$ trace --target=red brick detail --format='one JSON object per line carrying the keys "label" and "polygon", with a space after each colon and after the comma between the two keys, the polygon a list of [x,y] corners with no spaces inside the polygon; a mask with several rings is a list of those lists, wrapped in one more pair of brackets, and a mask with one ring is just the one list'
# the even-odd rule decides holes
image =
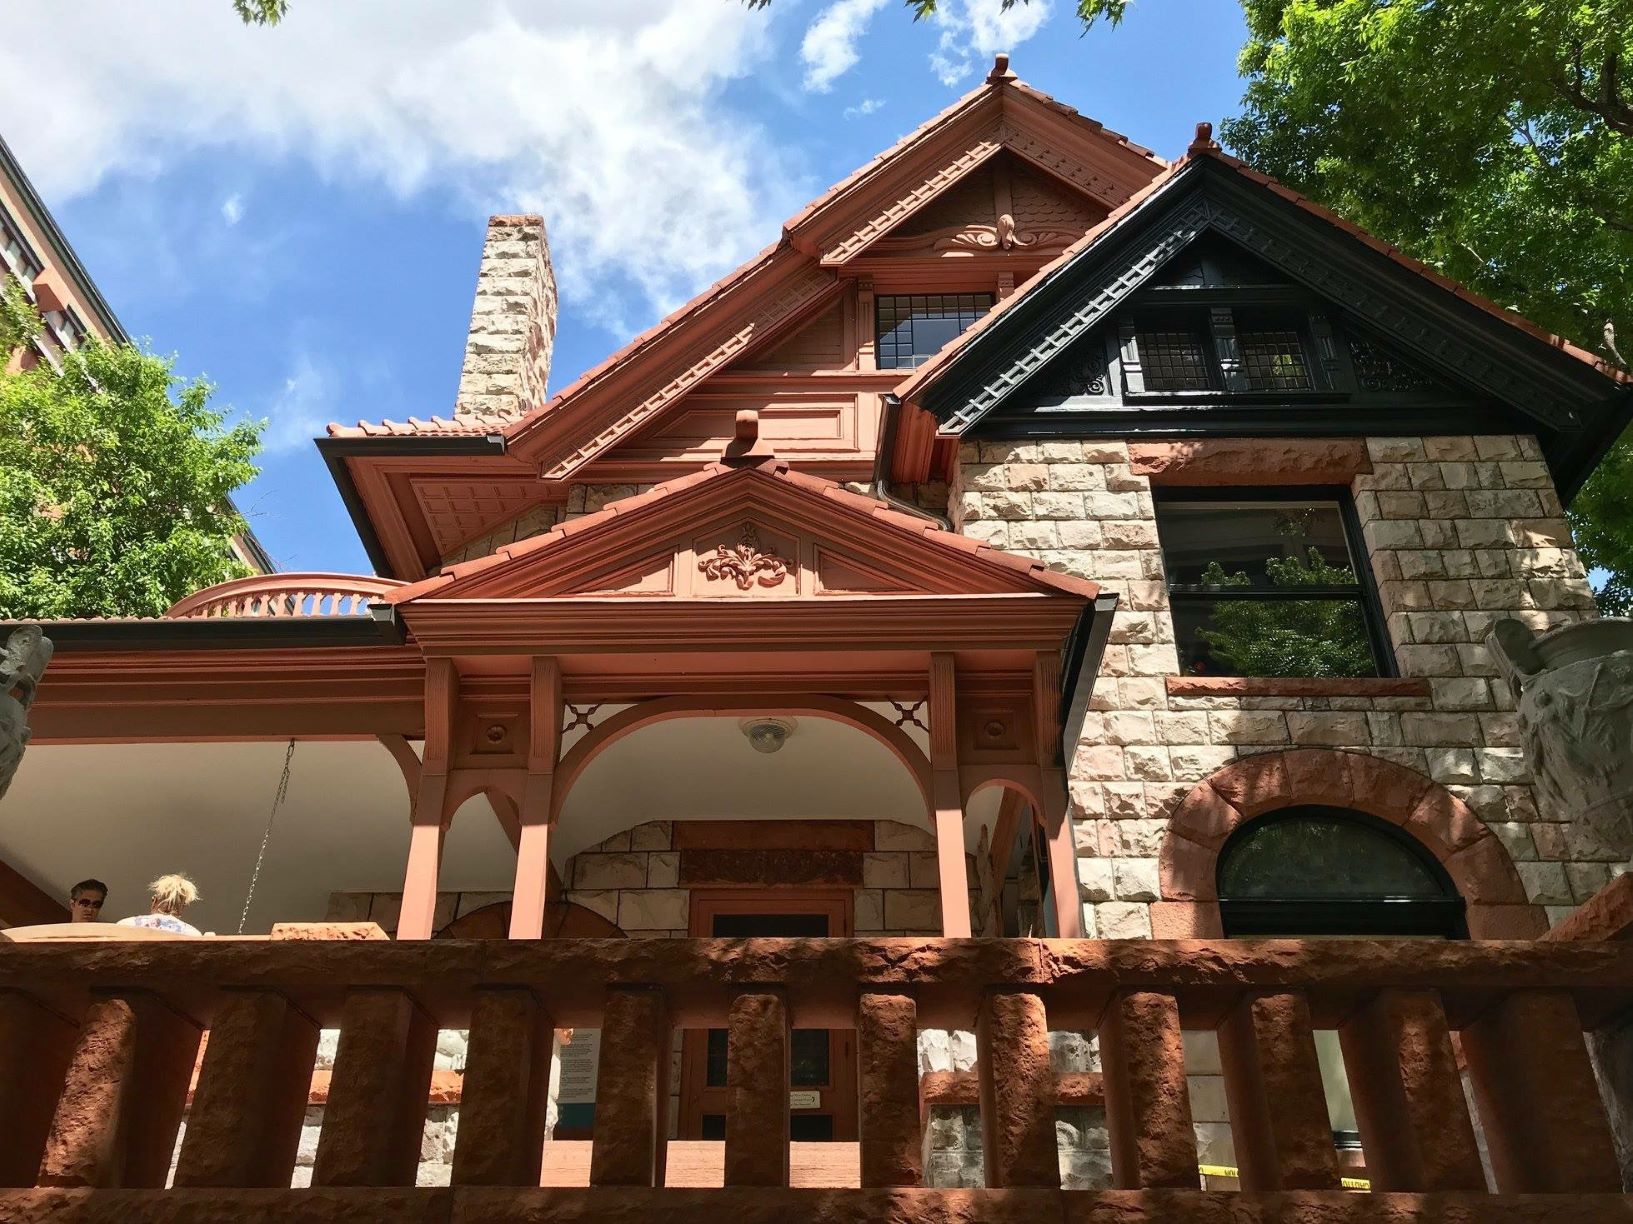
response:
{"label": "red brick detail", "polygon": [[1438,996],[1432,991],[1384,990],[1342,1024],[1339,1033],[1372,1188],[1378,1192],[1483,1191],[1485,1181],[1447,1021]]}
{"label": "red brick detail", "polygon": [[213,1017],[174,1179],[181,1186],[252,1186],[287,1187],[294,1168],[318,1040],[317,1024],[283,996],[268,990],[231,991]]}
{"label": "red brick detail", "polygon": [[[978,1105],[980,1101],[979,1090],[979,1074],[976,1070],[924,1072],[920,1080],[920,1094],[923,1105]],[[1056,1077],[1056,1101],[1058,1105],[1102,1105],[1104,1098],[1103,1078],[1099,1072],[1057,1072]]]}
{"label": "red brick detail", "polygon": [[1377,697],[1431,697],[1431,687],[1427,679],[1388,677],[1347,678],[1208,677],[1168,676],[1165,680],[1167,695],[1181,697],[1227,696],[1300,696],[1321,697],[1344,696]]}
{"label": "red brick detail", "polygon": [[1501,929],[1507,938],[1532,937],[1548,928],[1543,910],[1528,903],[1522,882],[1503,844],[1464,802],[1423,774],[1370,754],[1328,749],[1300,748],[1241,757],[1197,784],[1181,802],[1170,822],[1169,836],[1158,856],[1163,900],[1177,902],[1211,901],[1215,858],[1232,832],[1245,820],[1292,805],[1319,804],[1360,811],[1399,825],[1433,852],[1469,905],[1470,931],[1475,938],[1500,937],[1482,932]]}
{"label": "red brick detail", "polygon": [[1105,1103],[1115,1187],[1121,1190],[1157,1188],[1195,1188],[1199,1183],[1197,1150],[1191,1115],[1178,1003],[1174,996],[1157,992],[1139,991],[1119,994],[1108,1004],[1099,1029],[1105,1085]]}
{"label": "red brick detail", "polygon": [[1618,940],[1633,937],[1633,875],[1623,875],[1618,877],[1579,907],[1545,937],[1557,940]]}
{"label": "red brick detail", "polygon": [[860,998],[858,1013],[860,1175],[864,1187],[917,1186],[922,1179],[916,1005],[911,996],[867,993]]}
{"label": "red brick detail", "polygon": [[1339,1177],[1308,1004],[1301,994],[1285,993],[1245,998],[1233,1008],[1217,1032],[1241,1187],[1245,1191],[1338,1188]]}
{"label": "red brick detail", "polygon": [[732,1000],[728,1020],[728,1081],[724,1179],[727,1186],[788,1187],[790,1179],[789,1048],[790,1037],[788,1010],[785,998],[778,991],[766,990],[741,993]]}
{"label": "red brick detail", "polygon": [[1496,1002],[1484,1016],[1461,1031],[1462,1043],[1498,1191],[1512,1193],[1587,1193],[1621,1189],[1620,1170],[1584,1040],[1582,1021],[1570,993],[1531,990],[1510,995]]}
{"label": "red brick detail", "polygon": [[1222,438],[1163,442],[1129,443],[1131,471],[1150,477],[1153,485],[1348,485],[1357,474],[1373,471],[1363,439],[1226,439]]}
{"label": "red brick detail", "polygon": [[160,1188],[166,1181],[200,1039],[200,1027],[154,996],[136,991],[98,999],[87,1011],[58,1102],[39,1172],[40,1186]]}
{"label": "red brick detail", "polygon": [[312,1176],[314,1186],[410,1186],[415,1183],[437,1037],[437,1024],[406,991],[387,989],[353,990],[344,1001],[336,1059]]}
{"label": "red brick detail", "polygon": [[982,998],[977,1025],[978,1060],[986,1185],[996,1188],[1015,1187],[1060,1187],[1055,1125],[1055,1077],[1050,1063],[1045,1006],[1039,995],[1022,992],[989,992]]}
{"label": "red brick detail", "polygon": [[534,992],[523,988],[498,987],[478,990],[472,1011],[466,1072],[451,1179],[454,1185],[537,1186],[539,1181],[546,1126],[554,1024]]}
{"label": "red brick detail", "polygon": [[1153,938],[1161,940],[1217,939],[1223,937],[1222,922],[1217,902],[1160,901],[1151,903],[1150,908]]}
{"label": "red brick detail", "polygon": [[77,1030],[65,1019],[20,991],[0,990],[0,1119],[4,1119],[5,1139],[0,1145],[0,1186],[34,1186],[59,1090],[74,1047]]}

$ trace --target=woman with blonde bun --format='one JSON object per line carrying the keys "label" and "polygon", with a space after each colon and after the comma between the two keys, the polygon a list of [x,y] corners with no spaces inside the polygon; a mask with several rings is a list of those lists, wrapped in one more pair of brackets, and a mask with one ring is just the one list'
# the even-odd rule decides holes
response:
{"label": "woman with blonde bun", "polygon": [[202,932],[179,917],[187,907],[198,900],[198,888],[189,878],[181,874],[168,874],[155,879],[150,885],[151,905],[149,914],[128,917],[121,920],[118,925],[155,929],[179,935],[199,936]]}

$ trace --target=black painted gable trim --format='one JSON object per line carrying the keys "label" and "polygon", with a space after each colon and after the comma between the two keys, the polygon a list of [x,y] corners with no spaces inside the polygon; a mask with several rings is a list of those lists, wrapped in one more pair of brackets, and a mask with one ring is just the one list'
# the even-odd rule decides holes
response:
{"label": "black painted gable trim", "polygon": [[[942,432],[986,436],[1267,434],[1536,432],[1563,498],[1572,495],[1633,416],[1633,390],[1395,261],[1349,232],[1293,203],[1221,159],[1200,155],[1077,256],[1056,269],[970,341],[925,393],[921,403],[940,421]],[[1448,384],[1472,392],[1464,403],[1403,406],[1392,413],[1356,403],[1352,412],[1312,402],[1306,410],[1267,410],[1250,399],[1173,408],[1111,404],[1112,411],[1025,413],[1012,411],[1046,366],[1109,319],[1183,250],[1208,233],[1218,233],[1334,306]]]}

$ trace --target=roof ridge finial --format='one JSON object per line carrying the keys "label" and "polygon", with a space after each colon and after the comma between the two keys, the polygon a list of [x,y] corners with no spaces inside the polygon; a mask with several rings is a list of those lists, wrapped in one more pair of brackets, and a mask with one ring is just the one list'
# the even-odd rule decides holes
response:
{"label": "roof ridge finial", "polygon": [[1016,73],[1010,69],[1010,56],[1008,52],[1000,52],[995,55],[994,64],[986,79],[988,84],[1000,84],[1018,79]]}
{"label": "roof ridge finial", "polygon": [[1217,152],[1221,149],[1219,144],[1213,140],[1213,126],[1211,122],[1201,121],[1196,124],[1195,131],[1195,136],[1188,148],[1189,153]]}

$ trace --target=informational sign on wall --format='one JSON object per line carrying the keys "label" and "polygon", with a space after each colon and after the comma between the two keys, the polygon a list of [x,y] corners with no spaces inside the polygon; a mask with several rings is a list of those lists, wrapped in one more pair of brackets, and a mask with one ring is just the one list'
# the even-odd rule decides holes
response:
{"label": "informational sign on wall", "polygon": [[570,1043],[561,1047],[559,1057],[560,1067],[558,1104],[592,1104],[595,1100],[599,1057],[600,1029],[574,1029]]}

